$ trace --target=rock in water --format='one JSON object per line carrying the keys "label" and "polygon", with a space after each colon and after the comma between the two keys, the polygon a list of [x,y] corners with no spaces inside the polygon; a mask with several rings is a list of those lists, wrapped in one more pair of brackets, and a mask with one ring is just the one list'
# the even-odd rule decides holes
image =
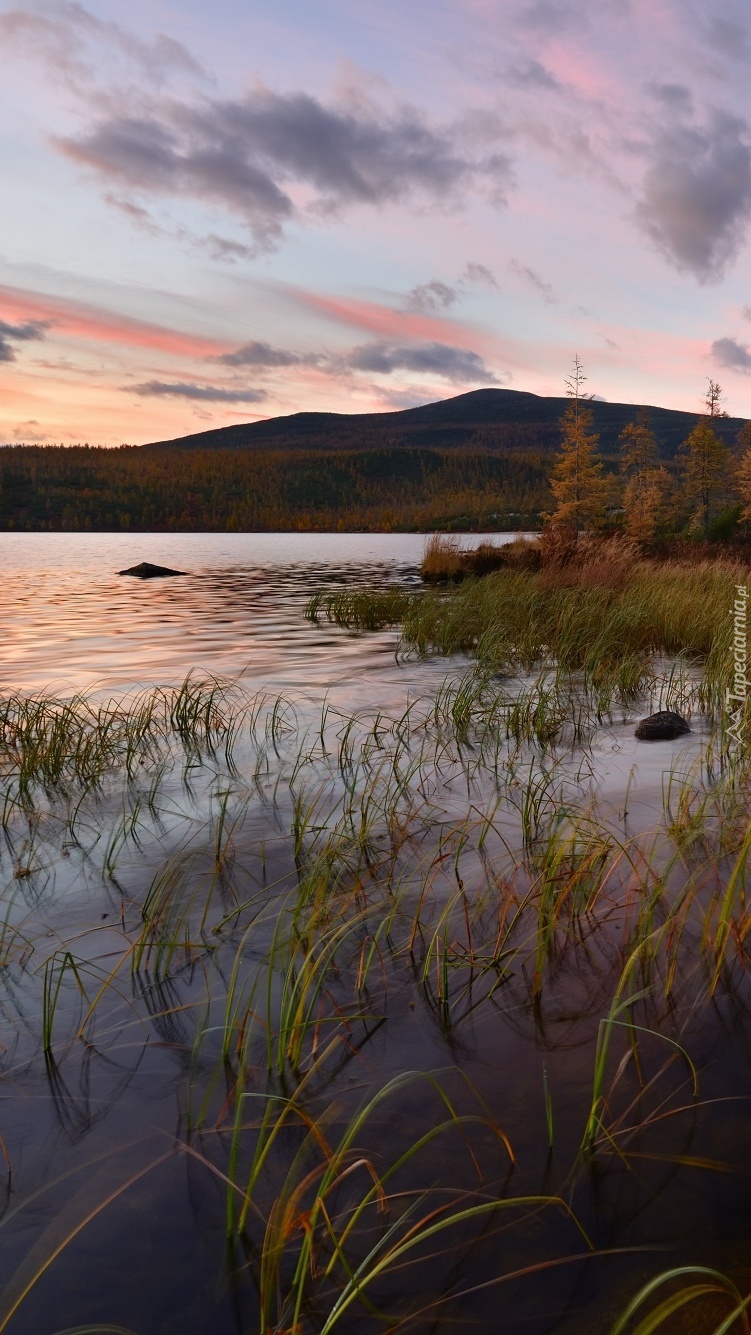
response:
{"label": "rock in water", "polygon": [[168,576],[185,575],[187,572],[176,570],[147,562],[143,562],[135,566],[118,572],[119,575],[133,576],[138,578],[145,579]]}
{"label": "rock in water", "polygon": [[636,739],[651,741],[673,740],[691,731],[689,724],[680,714],[672,711],[660,711],[640,721],[635,730]]}

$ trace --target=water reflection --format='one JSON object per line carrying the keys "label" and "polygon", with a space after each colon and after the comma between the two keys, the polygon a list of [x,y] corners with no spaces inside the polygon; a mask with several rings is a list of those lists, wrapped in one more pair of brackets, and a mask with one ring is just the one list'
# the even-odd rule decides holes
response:
{"label": "water reflection", "polygon": [[[0,571],[4,584],[0,649],[0,685],[5,688],[51,689],[60,692],[179,679],[191,670],[242,676],[251,688],[323,690],[337,684],[356,701],[369,696],[374,684],[403,681],[393,662],[397,633],[388,632],[364,638],[329,625],[311,625],[302,615],[306,601],[317,589],[346,585],[416,584],[423,542],[421,535],[52,535],[22,534],[0,537]],[[143,582],[114,574],[133,553],[156,557],[192,573],[183,578]],[[409,679],[422,681],[425,673],[410,670]]]}

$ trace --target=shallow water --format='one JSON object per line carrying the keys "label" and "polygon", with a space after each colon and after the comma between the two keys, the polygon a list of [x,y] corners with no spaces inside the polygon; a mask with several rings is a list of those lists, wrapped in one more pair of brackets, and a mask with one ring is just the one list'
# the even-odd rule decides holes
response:
{"label": "shallow water", "polygon": [[[304,618],[305,605],[315,592],[350,585],[419,587],[419,566],[425,540],[420,534],[76,534],[0,533],[0,691],[46,691],[65,696],[84,690],[109,694],[151,684],[176,684],[189,673],[236,677],[248,691],[265,691],[316,705],[326,696],[342,712],[372,707],[397,710],[408,701],[434,693],[445,680],[467,672],[467,659],[402,655],[397,662],[399,635],[395,628],[363,634],[323,621],[315,625]],[[615,802],[633,770],[634,811],[643,802],[651,812],[665,772],[679,759],[686,766],[698,752],[697,738],[686,738],[669,747],[642,747],[633,739],[632,711],[599,730],[594,746],[598,783],[612,790]],[[115,573],[143,560],[190,572],[185,577],[141,581]],[[467,547],[484,540],[500,543],[518,535],[457,535]],[[660,703],[646,700],[642,712]]]}
{"label": "shallow water", "polygon": [[[84,800],[39,797],[36,821],[3,848],[2,1007],[5,1049],[0,1088],[0,1133],[7,1158],[5,1213],[0,1220],[0,1330],[15,1335],[55,1335],[85,1322],[115,1323],[141,1335],[252,1335],[259,1330],[259,1259],[265,1225],[253,1225],[228,1250],[225,1233],[233,1099],[288,1095],[307,1069],[316,1071],[307,1106],[333,1139],[360,1102],[409,1069],[418,1074],[381,1105],[360,1140],[380,1174],[447,1111],[426,1075],[437,1071],[445,1098],[476,1122],[472,1134],[450,1130],[396,1176],[388,1223],[424,1193],[434,1209],[446,1198],[551,1195],[576,1212],[577,1226],[561,1205],[487,1217],[440,1237],[426,1266],[388,1271],[369,1293],[377,1309],[400,1316],[401,1330],[580,1334],[604,1331],[644,1279],[679,1261],[716,1264],[751,1285],[746,1245],[751,1204],[745,1169],[750,1084],[748,987],[742,970],[708,1003],[694,922],[686,924],[686,955],[671,1002],[645,998],[631,1017],[652,1030],[606,1110],[626,1157],[603,1142],[591,1163],[574,1169],[591,1092],[595,1042],[624,964],[621,941],[629,926],[628,876],[614,883],[547,966],[542,998],[534,1000],[525,944],[501,966],[473,963],[478,941],[487,961],[514,861],[525,770],[515,789],[506,751],[495,766],[415,709],[403,751],[398,727],[367,729],[380,709],[398,719],[408,701],[433,698],[445,677],[465,672],[466,662],[396,657],[397,632],[362,635],[304,621],[304,602],[321,587],[415,583],[423,539],[412,535],[20,535],[0,538],[3,590],[0,677],[3,690],[96,690],[108,697],[151,682],[178,682],[188,670],[238,677],[245,691],[292,697],[298,724],[236,747],[236,773],[217,753],[174,765],[148,807],[151,762],[129,787],[109,778]],[[364,987],[361,936],[343,937],[305,1032],[303,1065],[266,1070],[264,1016],[281,1006],[281,968],[250,1008],[260,1019],[244,1065],[220,1052],[236,963],[244,989],[261,977],[284,901],[295,896],[337,821],[340,853],[317,918],[315,880],[298,905],[298,971],[319,941],[351,917],[373,957]],[[673,766],[688,768],[703,746],[700,728],[673,747],[640,747],[623,710],[595,733],[589,753],[559,758],[564,777],[579,769],[583,810],[596,797],[605,826],[623,836],[654,825],[662,808],[662,775]],[[280,1138],[256,1202],[264,1219],[300,1147],[299,1128]],[[144,559],[191,571],[180,579],[137,583],[113,573]],[[321,1283],[300,1317],[300,1335],[319,1330],[336,1294]],[[370,1308],[355,1305],[334,1328],[352,1335],[389,1328]],[[360,1259],[384,1223],[371,1209],[353,1252]],[[166,865],[176,877],[164,902],[180,916],[159,918],[159,876]],[[341,874],[350,835],[364,839],[354,879]],[[226,875],[212,872],[211,850],[229,829]],[[701,1079],[699,1099],[674,1044],[684,1040]],[[346,1215],[348,1191],[363,1190],[354,1168],[332,1203]],[[256,1120],[248,1114],[236,1176],[245,1171]],[[677,888],[692,872],[690,849],[672,875]],[[55,998],[50,1042],[44,1043],[40,1016]],[[290,1328],[287,1309],[268,1324],[263,1335]],[[399,794],[390,782],[392,752],[406,783]],[[148,945],[136,968],[132,951],[146,923]],[[431,940],[451,903],[443,948]],[[317,1071],[328,1033],[341,1043]],[[554,1132],[549,1148],[544,1089],[550,1092]],[[346,719],[363,710],[348,753]],[[387,885],[379,864],[396,844]],[[490,1124],[508,1135],[515,1163]],[[108,843],[120,821],[122,845]]]}

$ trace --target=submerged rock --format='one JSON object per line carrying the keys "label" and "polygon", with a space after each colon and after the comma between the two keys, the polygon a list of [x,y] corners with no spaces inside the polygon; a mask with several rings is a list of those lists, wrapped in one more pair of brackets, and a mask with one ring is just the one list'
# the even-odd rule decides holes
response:
{"label": "submerged rock", "polygon": [[635,730],[636,739],[652,741],[673,740],[691,731],[689,724],[681,715],[673,711],[659,711],[640,721]]}
{"label": "submerged rock", "polygon": [[143,562],[135,566],[116,572],[120,575],[132,576],[143,579],[180,575],[185,575],[187,572],[176,570],[147,562]]}

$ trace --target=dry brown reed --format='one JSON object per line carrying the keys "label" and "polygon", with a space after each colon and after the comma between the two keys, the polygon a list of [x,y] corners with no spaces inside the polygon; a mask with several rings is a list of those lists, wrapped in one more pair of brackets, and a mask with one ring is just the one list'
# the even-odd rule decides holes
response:
{"label": "dry brown reed", "polygon": [[516,538],[511,543],[501,544],[485,542],[472,549],[463,548],[458,537],[452,535],[434,534],[426,542],[421,568],[421,576],[426,583],[459,582],[470,576],[480,577],[501,569],[538,569],[541,561],[539,543],[535,540]]}
{"label": "dry brown reed", "polygon": [[591,535],[582,535],[572,543],[550,541],[543,547],[540,580],[543,588],[597,588],[623,590],[630,582],[642,557],[638,544],[630,539],[620,536],[601,538]]}

